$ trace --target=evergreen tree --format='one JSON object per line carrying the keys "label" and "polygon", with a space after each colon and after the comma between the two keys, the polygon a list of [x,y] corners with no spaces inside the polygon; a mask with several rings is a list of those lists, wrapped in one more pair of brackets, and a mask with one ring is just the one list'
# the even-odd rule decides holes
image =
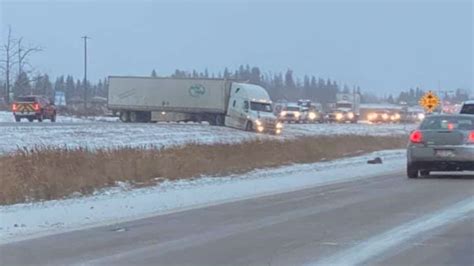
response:
{"label": "evergreen tree", "polygon": [[24,95],[28,95],[32,93],[32,89],[29,78],[26,72],[21,72],[19,76],[17,78],[13,86],[13,89],[14,97],[16,97]]}
{"label": "evergreen tree", "polygon": [[290,69],[288,69],[285,75],[285,87],[288,89],[292,89],[296,87],[295,80],[294,82],[293,75],[293,71]]}

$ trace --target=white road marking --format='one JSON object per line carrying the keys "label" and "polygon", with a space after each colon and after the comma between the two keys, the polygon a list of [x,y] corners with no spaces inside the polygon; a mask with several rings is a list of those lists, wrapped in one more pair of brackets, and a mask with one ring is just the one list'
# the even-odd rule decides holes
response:
{"label": "white road marking", "polygon": [[474,197],[471,197],[458,203],[433,214],[427,215],[404,224],[386,232],[371,238],[353,247],[321,260],[309,265],[334,265],[358,265],[364,263],[373,258],[397,246],[426,232],[445,225],[458,222],[473,214],[474,210]]}

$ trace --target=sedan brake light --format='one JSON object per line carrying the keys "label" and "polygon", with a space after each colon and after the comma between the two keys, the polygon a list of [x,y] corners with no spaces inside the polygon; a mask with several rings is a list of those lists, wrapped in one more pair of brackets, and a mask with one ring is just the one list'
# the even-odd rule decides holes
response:
{"label": "sedan brake light", "polygon": [[417,130],[413,131],[410,135],[410,141],[413,143],[422,143],[423,139],[423,135],[421,131]]}

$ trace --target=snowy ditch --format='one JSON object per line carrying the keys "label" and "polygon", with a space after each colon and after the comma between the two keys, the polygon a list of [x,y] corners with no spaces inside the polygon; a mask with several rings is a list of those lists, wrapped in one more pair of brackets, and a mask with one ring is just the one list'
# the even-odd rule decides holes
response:
{"label": "snowy ditch", "polygon": [[[171,212],[234,201],[250,198],[281,193],[331,184],[368,178],[379,175],[392,173],[400,171],[405,163],[405,154],[403,150],[393,150],[376,152],[368,155],[349,158],[326,162],[294,165],[271,169],[257,170],[246,174],[218,177],[202,177],[190,180],[165,181],[159,185],[145,188],[133,189],[126,183],[119,183],[114,187],[97,191],[92,195],[83,197],[78,193],[73,198],[34,203],[0,206],[0,242],[10,242],[39,236],[138,219]],[[367,165],[366,161],[378,155],[383,158],[385,164],[373,165]]]}

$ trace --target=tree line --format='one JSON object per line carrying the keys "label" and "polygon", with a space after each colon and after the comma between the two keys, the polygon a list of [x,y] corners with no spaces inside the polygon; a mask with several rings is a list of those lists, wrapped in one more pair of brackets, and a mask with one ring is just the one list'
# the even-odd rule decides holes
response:
{"label": "tree line", "polygon": [[[302,79],[295,77],[293,72],[290,68],[284,72],[270,73],[272,72],[263,73],[258,66],[242,65],[233,71],[226,68],[222,72],[215,73],[211,73],[206,69],[201,72],[195,70],[187,71],[177,69],[171,76],[177,78],[223,78],[233,80],[248,82],[252,84],[260,85],[266,89],[274,101],[278,100],[295,101],[299,99],[310,99],[316,102],[325,103],[330,103],[336,101],[336,94],[340,92],[349,93],[357,93],[361,94],[361,90],[359,86],[353,86],[352,88],[347,85],[340,86],[337,82],[328,78],[327,79],[319,78],[315,76],[304,75]],[[155,78],[157,75],[154,69],[150,75]]]}

